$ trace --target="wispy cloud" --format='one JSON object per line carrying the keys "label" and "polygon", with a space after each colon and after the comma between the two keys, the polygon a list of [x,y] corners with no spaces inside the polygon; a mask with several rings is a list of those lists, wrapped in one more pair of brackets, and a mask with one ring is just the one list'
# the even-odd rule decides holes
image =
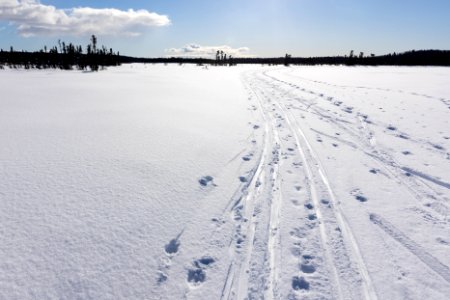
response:
{"label": "wispy cloud", "polygon": [[48,35],[87,35],[91,34],[108,35],[124,35],[133,36],[140,35],[145,28],[165,26],[170,24],[170,20],[166,15],[162,15],[144,10],[121,10],[113,8],[106,8],[102,9],[86,7],[81,7],[65,9],[61,9],[54,6],[42,4],[36,0],[0,0],[0,21],[7,21],[11,24],[17,27],[19,34],[23,36]]}
{"label": "wispy cloud", "polygon": [[173,48],[165,50],[167,57],[181,57],[196,58],[200,57],[205,58],[214,58],[217,52],[218,51],[222,51],[228,55],[232,55],[234,57],[251,57],[255,55],[250,54],[250,49],[247,47],[234,48],[226,45],[218,46],[203,46],[196,44],[190,44],[180,48]]}

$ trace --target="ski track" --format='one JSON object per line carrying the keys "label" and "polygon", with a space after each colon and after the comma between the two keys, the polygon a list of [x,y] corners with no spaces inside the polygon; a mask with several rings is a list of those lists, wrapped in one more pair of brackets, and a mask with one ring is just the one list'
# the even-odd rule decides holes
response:
{"label": "ski track", "polygon": [[[261,190],[267,188],[268,185],[267,160],[270,164],[270,157],[273,135],[273,131],[270,126],[262,109],[260,109],[264,123],[264,141],[262,154],[253,177],[248,185],[243,191],[242,199],[233,207],[232,212],[235,223],[234,231],[234,236],[230,244],[230,265],[221,296],[221,299],[232,299],[230,298],[244,299],[247,293],[249,281],[250,264],[254,250],[256,229],[258,224],[258,212],[262,204],[260,202]],[[259,270],[263,267],[259,265]]]}
{"label": "ski track", "polygon": [[[340,141],[351,147],[362,152],[372,159],[380,168],[384,169],[386,173],[391,175],[398,183],[407,188],[413,197],[422,205],[426,204],[430,198],[436,198],[440,193],[415,177],[409,176],[405,178],[405,171],[415,175],[420,178],[428,181],[443,187],[448,188],[448,183],[444,182],[429,175],[416,171],[397,162],[389,153],[389,151],[377,145],[372,133],[366,126],[362,126],[363,130],[354,130],[355,124],[348,122],[343,122],[338,118],[326,110],[317,106],[312,106],[309,101],[288,93],[288,98],[297,100],[320,116],[327,118],[327,120],[347,134],[352,137],[352,141]],[[271,76],[268,77],[272,83],[267,83],[273,85],[273,82],[277,82],[280,84],[290,87],[294,85]],[[310,94],[320,94],[322,99],[327,97],[325,94],[308,90],[300,89]],[[422,145],[430,143],[423,141],[413,141]],[[448,208],[445,204],[441,204],[446,212]],[[434,212],[442,215],[441,209],[439,209]],[[358,122],[360,121],[358,113]],[[315,128],[311,130],[317,131]]]}
{"label": "ski track", "polygon": [[[333,184],[305,132],[310,131],[361,152],[379,168],[384,170],[383,175],[404,187],[419,204],[423,204],[438,193],[423,180],[448,189],[450,184],[400,164],[377,141],[367,121],[368,116],[349,107],[342,101],[330,103],[338,107],[346,107],[342,110],[352,116],[343,118],[320,106],[317,101],[333,102],[333,97],[280,79],[268,72],[249,71],[243,74],[242,79],[253,105],[254,110],[259,112],[261,124],[253,125],[255,129],[262,130],[263,145],[253,146],[254,166],[241,180],[242,184],[225,206],[221,216],[213,218],[219,223],[231,222],[231,234],[227,243],[227,256],[222,258],[228,262],[219,299],[378,299],[377,292],[356,237],[333,189]],[[369,222],[378,226],[386,234],[396,240],[446,281],[450,283],[450,269],[443,264],[382,217],[361,206],[361,213],[366,215]],[[293,107],[299,112],[313,115],[337,128],[346,135],[334,136],[302,123],[302,114],[293,114]],[[290,203],[284,196],[288,190],[295,190],[294,182],[302,182],[306,198],[301,203]],[[292,273],[283,269],[284,261],[288,261],[286,249],[291,249],[292,258],[299,262],[299,269]],[[436,219],[440,219],[447,206],[441,205],[429,205],[427,212]],[[301,219],[287,220],[283,214],[284,210],[298,210]],[[212,242],[223,227],[217,226],[210,234],[208,240]],[[293,174],[295,181],[284,181],[286,171]],[[281,230],[291,232],[291,239],[282,239]],[[248,147],[231,159],[236,159],[252,146]],[[169,268],[170,262],[161,268],[162,273]],[[205,245],[205,252],[217,244]],[[408,172],[416,177],[405,177],[403,172]],[[290,280],[290,289],[286,288],[286,280]],[[327,83],[313,81],[320,84],[334,86]],[[411,138],[412,143],[422,142]],[[184,298],[189,298],[189,288]]]}
{"label": "ski track", "polygon": [[393,225],[389,222],[380,216],[376,214],[370,214],[370,219],[373,223],[377,225],[385,232],[407,249],[418,258],[431,269],[442,277],[446,281],[450,283],[450,268],[442,263],[437,259],[433,256],[424,250],[416,243],[399,230]]}
{"label": "ski track", "polygon": [[[326,223],[338,224],[339,232],[343,232],[336,237],[330,238],[335,240],[331,242],[343,248],[342,251],[347,254],[342,257],[333,257],[331,253],[331,249],[326,249],[328,261],[332,265],[337,294],[340,299],[361,297],[357,294],[353,294],[355,291],[351,283],[344,283],[342,277],[338,274],[346,273],[356,277],[360,276],[363,282],[362,291],[366,299],[376,299],[376,294],[373,288],[358,247],[349,227],[342,216],[327,178],[319,161],[301,128],[296,121],[294,127],[292,124],[293,115],[288,114],[286,109],[281,103],[276,103],[283,113],[287,121],[288,125],[294,132],[295,139],[307,171],[307,176],[312,184],[310,188],[315,209],[320,225],[321,237],[325,248],[329,242],[329,238],[327,232]],[[355,273],[355,270],[350,268],[343,270],[341,265],[337,265],[339,260],[348,255],[353,255],[357,261],[359,274]],[[318,195],[318,189],[321,195],[331,199],[330,210],[332,213],[327,212],[325,218],[320,208],[320,203]],[[353,249],[353,253],[350,253],[341,242],[345,238]],[[331,236],[337,230],[328,230]],[[348,265],[351,264],[349,259]],[[314,183],[315,179],[318,183]],[[301,144],[300,140],[304,141]],[[302,148],[306,149],[305,152]],[[297,133],[299,133],[300,139]]]}
{"label": "ski track", "polygon": [[[309,183],[309,191],[314,207],[314,213],[308,216],[307,222],[311,228],[319,227],[321,251],[328,271],[322,272],[332,274],[331,278],[322,280],[331,282],[333,295],[340,299],[376,299],[376,294],[373,288],[358,247],[349,228],[336,205],[333,193],[326,177],[312,149],[297,123],[292,121],[290,116],[280,102],[287,92],[276,91],[280,94],[271,100],[268,94],[268,87],[260,86],[264,81],[255,81],[258,75],[252,74],[248,83],[258,102],[265,122],[265,145],[260,163],[246,195],[236,208],[236,214],[242,217],[247,224],[242,224],[238,218],[239,223],[236,227],[236,232],[246,239],[243,251],[232,249],[229,270],[221,295],[222,299],[279,299],[284,296],[278,289],[279,272],[278,268],[280,256],[279,217],[282,204],[281,185],[279,178],[280,146],[280,134],[282,129],[287,130],[294,139],[294,147],[303,161],[305,173],[301,174]],[[309,293],[310,285],[306,276],[299,277],[292,274],[292,286],[294,290],[302,289],[303,294]],[[332,199],[324,209],[320,199]],[[268,145],[274,145],[270,156]],[[328,298],[332,295],[324,293],[322,297]],[[267,193],[257,193],[263,189]],[[311,285],[311,293],[316,292]]]}
{"label": "ski track", "polygon": [[[315,156],[312,148],[303,132],[301,131],[301,127],[297,124],[297,128],[307,147],[311,154],[311,161],[316,163],[317,169],[323,184],[325,185],[326,189],[331,200],[334,216],[336,219],[340,229],[342,230],[343,236],[345,238],[348,240],[353,250],[353,254],[357,261],[360,274],[362,277],[364,286],[363,289],[364,295],[366,299],[376,299],[376,293],[373,287],[362,257],[357,243],[349,226],[345,220],[337,202],[328,179],[325,174],[324,170],[319,161],[317,157]],[[317,207],[319,207],[319,203],[316,203]],[[308,162],[305,158],[305,164]],[[302,156],[305,157],[304,153]],[[315,200],[318,202],[318,199]]]}

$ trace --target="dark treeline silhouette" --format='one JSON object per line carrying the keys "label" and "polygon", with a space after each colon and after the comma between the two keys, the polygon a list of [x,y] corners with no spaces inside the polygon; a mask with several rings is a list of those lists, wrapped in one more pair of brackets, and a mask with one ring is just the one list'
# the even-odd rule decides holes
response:
{"label": "dark treeline silhouette", "polygon": [[234,58],[230,55],[229,54],[227,58],[227,54],[222,50],[217,50],[214,64],[217,65],[231,65],[229,66],[235,65]]}
{"label": "dark treeline silhouette", "polygon": [[47,68],[56,68],[68,70],[75,68],[82,70],[90,69],[96,71],[107,66],[116,66],[122,63],[148,63],[214,65],[219,66],[232,66],[242,64],[285,65],[346,65],[351,66],[355,65],[372,66],[386,65],[405,66],[450,66],[450,50],[415,50],[378,56],[373,54],[365,55],[362,51],[357,56],[352,49],[348,56],[310,57],[292,57],[289,53],[282,57],[269,58],[247,57],[234,57],[221,50],[216,51],[215,58],[183,58],[179,57],[161,58],[139,58],[127,56],[122,56],[103,46],[97,48],[97,38],[93,35],[84,52],[82,47],[58,41],[58,46],[49,49],[45,48],[36,52],[15,51],[11,46],[10,51],[0,50],[0,68],[7,66],[14,68],[22,67],[27,69],[32,68],[42,69]]}
{"label": "dark treeline silhouette", "polygon": [[121,64],[119,53],[114,53],[112,49],[108,49],[104,46],[100,47],[97,46],[97,37],[92,35],[89,43],[86,47],[85,53],[81,45],[75,45],[71,43],[67,44],[59,40],[58,45],[51,48],[43,47],[45,48],[35,52],[15,51],[11,46],[9,51],[0,50],[0,68],[7,66],[11,68],[22,68],[29,69],[34,68],[38,69],[57,68],[66,70],[70,70],[74,68],[81,70],[87,70],[88,68],[93,71],[97,71],[101,68],[108,66],[116,66]]}
{"label": "dark treeline silhouette", "polygon": [[171,63],[184,64],[182,63],[204,65],[202,64],[221,65],[254,64],[277,65],[350,65],[360,65],[369,66],[386,65],[409,66],[450,66],[450,50],[413,50],[402,53],[395,53],[378,56],[371,54],[366,57],[362,51],[358,55],[354,55],[354,50],[347,56],[311,57],[292,57],[289,53],[282,57],[269,58],[247,57],[234,57],[228,56],[221,51],[217,51],[215,59],[199,58],[183,58],[179,57],[161,58],[140,58],[120,56],[121,63]]}

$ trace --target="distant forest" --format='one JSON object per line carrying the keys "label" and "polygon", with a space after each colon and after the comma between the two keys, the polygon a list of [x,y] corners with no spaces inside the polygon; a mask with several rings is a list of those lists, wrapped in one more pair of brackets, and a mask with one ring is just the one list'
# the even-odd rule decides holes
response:
{"label": "distant forest", "polygon": [[348,56],[311,57],[293,57],[287,53],[284,57],[266,58],[260,58],[254,57],[248,58],[236,58],[224,55],[216,55],[216,59],[194,58],[180,58],[176,57],[166,58],[139,58],[123,56],[120,57],[122,63],[130,63],[134,62],[149,63],[192,63],[199,64],[222,65],[252,64],[275,65],[346,65],[351,66],[355,65],[372,66],[384,65],[407,66],[450,66],[450,50],[413,50],[401,53],[395,53],[377,56],[372,54],[366,57],[362,52],[356,56],[352,50]]}
{"label": "distant forest", "polygon": [[58,45],[50,48],[45,47],[38,51],[33,52],[21,51],[15,51],[12,46],[8,51],[0,49],[0,70],[6,66],[12,68],[39,69],[55,68],[66,70],[75,69],[97,71],[108,66],[117,66],[123,63],[151,63],[213,65],[232,66],[242,64],[285,65],[345,65],[352,66],[356,65],[371,66],[389,65],[402,66],[450,66],[450,50],[414,50],[401,53],[395,53],[377,56],[373,54],[366,55],[362,52],[355,56],[353,49],[347,56],[311,57],[293,57],[288,54],[281,57],[269,58],[236,58],[218,50],[214,59],[202,58],[182,58],[178,57],[162,58],[139,58],[127,56],[121,56],[118,52],[114,52],[112,48],[98,47],[97,37],[92,35],[89,43],[84,50],[82,46],[58,41]]}
{"label": "distant forest", "polygon": [[6,66],[11,68],[40,69],[55,68],[67,70],[71,70],[75,68],[79,70],[88,70],[97,71],[107,66],[116,66],[121,64],[121,58],[119,52],[115,53],[112,48],[108,49],[104,46],[98,47],[97,39],[96,35],[92,35],[89,43],[84,51],[82,45],[75,45],[71,43],[66,44],[65,42],[59,40],[58,45],[50,48],[46,46],[42,49],[35,52],[17,51],[11,46],[9,51],[0,50],[0,70]]}

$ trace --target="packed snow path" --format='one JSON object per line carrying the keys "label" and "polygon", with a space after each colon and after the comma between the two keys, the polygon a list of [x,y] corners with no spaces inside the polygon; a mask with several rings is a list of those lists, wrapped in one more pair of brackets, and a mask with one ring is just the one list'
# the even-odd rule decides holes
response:
{"label": "packed snow path", "polygon": [[202,68],[194,66],[156,66],[129,65],[94,74],[76,72],[0,71],[5,98],[0,99],[0,137],[4,142],[0,151],[1,244],[0,248],[0,299],[378,299],[447,299],[450,292],[450,72],[447,68],[271,67]]}
{"label": "packed snow path", "polygon": [[[279,70],[248,71],[242,77],[249,95],[250,108],[261,114],[260,121],[252,127],[260,131],[262,137],[255,151],[253,168],[241,178],[242,185],[220,217],[212,219],[233,223],[229,242],[219,245],[228,249],[220,258],[228,261],[220,299],[394,299],[430,297],[434,299],[444,299],[450,290],[450,278],[448,237],[450,232],[449,197],[449,161],[448,144],[449,99],[412,92],[386,88],[338,85],[299,77],[296,71],[284,68]],[[386,215],[440,257],[436,257],[380,215]],[[426,108],[413,107],[419,103],[438,113],[433,121],[423,114],[421,119],[409,119]],[[440,174],[436,176],[420,172],[421,164]],[[201,297],[200,290],[189,290],[185,295],[189,298]],[[430,122],[437,128],[431,128],[424,134],[413,127],[427,128]],[[417,152],[421,153],[419,157],[409,161],[402,158]],[[372,106],[378,106],[389,118],[382,117]]]}

